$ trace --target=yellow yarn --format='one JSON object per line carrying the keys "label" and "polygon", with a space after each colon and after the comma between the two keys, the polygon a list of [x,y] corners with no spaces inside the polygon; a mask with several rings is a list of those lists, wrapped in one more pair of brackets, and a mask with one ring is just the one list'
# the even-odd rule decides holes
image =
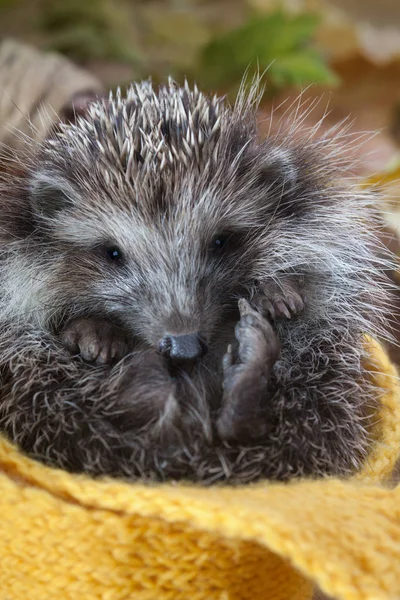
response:
{"label": "yellow yarn", "polygon": [[0,600],[302,600],[310,600],[314,584],[318,584],[325,592],[343,600],[395,600],[400,598],[400,488],[388,489],[379,485],[392,471],[399,453],[400,437],[400,394],[396,371],[380,346],[370,340],[371,362],[376,368],[374,378],[377,385],[385,389],[375,445],[362,472],[350,481],[329,480],[206,489],[183,485],[131,485],[110,480],[95,481],[46,467],[25,457],[4,439],[0,440]]}

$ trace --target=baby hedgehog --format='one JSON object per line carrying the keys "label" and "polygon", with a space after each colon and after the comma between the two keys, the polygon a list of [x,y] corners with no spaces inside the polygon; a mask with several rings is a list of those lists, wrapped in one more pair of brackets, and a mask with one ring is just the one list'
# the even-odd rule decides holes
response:
{"label": "baby hedgehog", "polygon": [[385,336],[386,281],[381,258],[375,257],[375,215],[369,199],[343,180],[346,163],[339,159],[340,141],[279,133],[260,141],[256,121],[257,89],[240,94],[234,106],[171,81],[156,92],[149,81],[131,85],[125,99],[119,93],[91,104],[87,115],[61,127],[41,147],[31,148],[15,172],[1,183],[0,340],[0,429],[32,457],[70,471],[152,480],[183,479],[208,483],[221,481],[244,482],[265,478],[286,480],[298,476],[347,475],[359,467],[368,452],[370,416],[378,397],[363,366],[365,334]]}

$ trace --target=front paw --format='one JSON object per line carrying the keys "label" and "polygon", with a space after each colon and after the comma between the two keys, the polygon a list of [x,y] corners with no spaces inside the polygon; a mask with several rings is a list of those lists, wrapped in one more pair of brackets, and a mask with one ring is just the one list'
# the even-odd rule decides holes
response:
{"label": "front paw", "polygon": [[88,318],[79,318],[69,322],[60,335],[60,340],[71,353],[80,354],[85,361],[101,365],[117,362],[127,354],[129,350],[126,336],[122,330],[104,319]]}
{"label": "front paw", "polygon": [[279,355],[280,349],[280,342],[271,324],[251,307],[245,300],[241,300],[239,304],[241,319],[235,329],[235,335],[239,344],[237,362],[230,346],[223,360],[224,380],[224,390],[222,408],[217,423],[217,430],[220,438],[226,441],[244,443],[263,438],[267,433],[269,426],[267,415],[268,411],[268,387],[271,370]]}
{"label": "front paw", "polygon": [[255,304],[261,305],[263,311],[269,314],[273,320],[283,318],[290,319],[304,310],[306,302],[304,291],[299,278],[286,276],[282,278],[279,282],[272,281],[264,284],[258,296],[255,300]]}

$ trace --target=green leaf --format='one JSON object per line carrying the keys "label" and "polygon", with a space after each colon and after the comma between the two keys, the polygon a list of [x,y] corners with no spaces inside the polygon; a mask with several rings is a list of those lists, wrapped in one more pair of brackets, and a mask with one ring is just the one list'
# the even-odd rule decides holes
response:
{"label": "green leaf", "polygon": [[311,50],[304,50],[299,52],[280,57],[277,61],[272,64],[268,73],[271,80],[275,86],[282,87],[286,85],[291,86],[302,86],[311,83],[317,83],[331,85],[336,85],[338,82],[338,78],[324,63],[320,56],[315,52]]}
{"label": "green leaf", "polygon": [[274,84],[279,87],[286,85],[299,85],[317,82],[332,84],[338,81],[318,53],[308,48],[320,20],[316,15],[307,13],[295,16],[286,15],[281,10],[265,16],[253,16],[241,27],[213,39],[204,49],[201,56],[199,66],[200,80],[211,86],[229,84],[239,81],[249,65],[259,66],[260,71],[269,68],[267,75]]}

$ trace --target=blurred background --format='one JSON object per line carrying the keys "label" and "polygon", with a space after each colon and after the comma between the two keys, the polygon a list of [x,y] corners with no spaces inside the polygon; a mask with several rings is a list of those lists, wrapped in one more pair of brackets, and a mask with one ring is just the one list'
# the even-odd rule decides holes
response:
{"label": "blurred background", "polygon": [[[118,86],[124,87],[130,80],[151,77],[156,83],[171,75],[180,82],[186,77],[207,91],[222,93],[234,97],[245,71],[265,70],[266,92],[260,108],[260,128],[269,128],[273,109],[273,126],[302,91],[302,101],[313,103],[313,109],[305,118],[305,125],[314,125],[325,115],[320,132],[350,116],[350,130],[375,132],[360,150],[356,172],[363,184],[383,188],[382,211],[386,224],[385,242],[399,254],[400,217],[400,0],[202,0],[0,0],[0,142],[16,147],[24,142],[23,136],[10,135],[12,128],[32,135],[32,129],[26,130],[27,117],[36,127],[34,136],[43,137],[57,114],[66,119],[73,117],[73,106],[78,108],[81,100]],[[392,276],[400,282],[396,271]]]}
{"label": "blurred background", "polygon": [[296,94],[307,86],[313,84],[306,96],[324,96],[311,117],[314,121],[325,111],[328,100],[331,112],[326,125],[350,115],[358,130],[385,129],[372,143],[377,152],[374,157],[365,155],[365,171],[369,172],[386,167],[400,145],[400,0],[201,0],[0,0],[0,40],[12,38],[45,51],[57,51],[91,72],[106,88],[124,85],[133,79],[151,76],[157,82],[172,74],[179,81],[185,76],[207,89],[227,93],[233,96],[246,68],[266,70],[267,91],[263,108],[268,111],[271,104],[278,105],[282,99]]}

